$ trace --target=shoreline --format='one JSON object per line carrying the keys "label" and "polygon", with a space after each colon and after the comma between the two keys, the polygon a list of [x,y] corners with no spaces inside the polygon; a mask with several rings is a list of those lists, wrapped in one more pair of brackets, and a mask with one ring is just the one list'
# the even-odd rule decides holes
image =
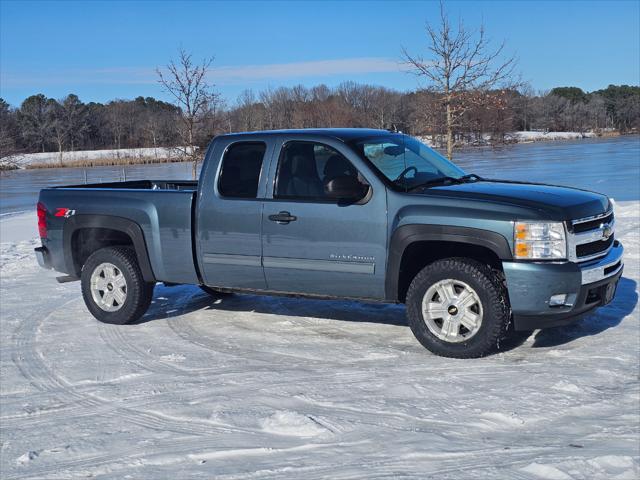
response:
{"label": "shoreline", "polygon": [[[478,148],[499,148],[517,145],[526,144],[561,142],[589,140],[602,140],[633,136],[640,136],[640,132],[622,133],[617,131],[600,133],[588,132],[551,132],[529,131],[519,131],[506,134],[504,140],[493,142],[489,134],[484,134],[482,140],[454,145],[454,151],[470,150]],[[446,143],[434,143],[432,139],[427,136],[415,136],[419,139],[432,148],[441,149],[446,149]]]}
{"label": "shoreline", "polygon": [[37,152],[31,153],[16,154],[0,158],[0,171],[55,168],[89,168],[99,166],[121,166],[169,163],[184,161],[192,153],[190,147],[171,146],[167,147],[149,147],[89,150]]}
{"label": "shoreline", "polygon": [[61,164],[45,163],[34,163],[18,169],[23,170],[66,168],[88,168],[108,166],[121,166],[123,167],[137,165],[148,165],[170,163],[178,163],[189,162],[192,160],[182,160],[175,158],[150,158],[140,159],[123,157],[118,159],[109,158],[92,160],[81,160],[65,162],[61,162]]}
{"label": "shoreline", "polygon": [[[82,168],[89,169],[99,167],[129,167],[147,165],[156,165],[178,163],[189,163],[193,160],[181,160],[173,158],[164,159],[141,161],[136,160],[131,162],[129,158],[125,161],[89,161],[86,163],[82,161],[72,162],[62,162],[62,164],[32,164],[24,166],[12,167],[0,167],[0,175],[9,172],[32,170],[50,170],[70,168]],[[200,163],[202,159],[197,160]]]}

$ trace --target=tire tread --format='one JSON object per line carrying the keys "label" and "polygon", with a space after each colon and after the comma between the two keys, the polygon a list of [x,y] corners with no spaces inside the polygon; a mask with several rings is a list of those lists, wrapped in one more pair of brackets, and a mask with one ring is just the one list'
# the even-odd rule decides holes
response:
{"label": "tire tread", "polygon": [[[499,349],[499,342],[506,334],[510,321],[511,314],[506,290],[500,279],[489,266],[472,259],[461,257],[453,257],[436,261],[426,266],[415,276],[410,285],[407,294],[407,314],[412,331],[418,340],[428,349],[437,355],[453,358],[475,358],[485,356]],[[477,333],[468,343],[464,342],[457,344],[447,344],[434,336],[425,339],[424,331],[419,326],[420,322],[424,325],[421,309],[422,299],[421,292],[426,290],[425,286],[429,281],[429,277],[440,272],[463,273],[473,278],[482,286],[489,299],[488,305],[483,305],[483,328],[487,328],[479,338]],[[469,347],[472,342],[473,346]]]}
{"label": "tire tread", "polygon": [[[103,323],[124,324],[134,322],[144,315],[150,304],[153,296],[154,284],[145,282],[134,250],[125,246],[103,248],[91,254],[83,266],[81,274],[82,292],[85,303],[94,317]],[[105,261],[117,262],[122,265],[116,265],[131,278],[127,281],[127,299],[123,308],[114,312],[105,312],[94,303],[90,289],[90,277],[94,267]]]}

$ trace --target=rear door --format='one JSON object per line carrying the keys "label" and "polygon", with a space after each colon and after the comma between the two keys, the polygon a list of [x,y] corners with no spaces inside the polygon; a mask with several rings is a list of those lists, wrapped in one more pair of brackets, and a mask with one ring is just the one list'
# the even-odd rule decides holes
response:
{"label": "rear door", "polygon": [[222,137],[216,141],[203,170],[197,210],[197,239],[201,270],[205,283],[210,286],[256,289],[266,289],[266,283],[263,271],[261,235],[263,200],[266,189],[267,171],[276,136],[252,136]]}
{"label": "rear door", "polygon": [[[386,256],[386,190],[373,175],[364,176],[365,168],[360,159],[338,139],[312,137],[291,139],[283,135],[276,146],[270,172],[263,215],[263,262],[268,290],[344,297],[384,298],[384,276]],[[348,205],[325,197],[324,183],[340,175],[358,176],[361,182],[370,184],[370,192],[362,201]]]}

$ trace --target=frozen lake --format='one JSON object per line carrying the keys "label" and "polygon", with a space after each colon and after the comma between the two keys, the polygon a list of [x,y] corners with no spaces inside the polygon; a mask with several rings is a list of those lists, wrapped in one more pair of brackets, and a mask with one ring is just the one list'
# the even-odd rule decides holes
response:
{"label": "frozen lake", "polygon": [[[468,171],[485,177],[551,183],[577,187],[601,192],[620,200],[640,200],[640,136],[627,136],[617,138],[524,144],[495,148],[476,148],[456,153],[454,161]],[[0,178],[0,211],[5,214],[33,209],[36,202],[39,190],[47,186],[84,183],[84,168],[64,168],[58,169],[24,170],[10,172]],[[127,179],[190,179],[192,167],[187,163],[125,166]],[[86,169],[88,182],[113,181],[122,179],[123,167],[96,167]]]}

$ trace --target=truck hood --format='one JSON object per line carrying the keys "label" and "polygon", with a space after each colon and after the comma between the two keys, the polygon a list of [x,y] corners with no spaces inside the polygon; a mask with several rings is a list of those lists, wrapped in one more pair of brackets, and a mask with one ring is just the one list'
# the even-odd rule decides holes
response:
{"label": "truck hood", "polygon": [[504,203],[544,211],[550,215],[550,220],[566,220],[582,218],[603,213],[609,208],[609,200],[607,196],[592,192],[566,187],[494,180],[483,180],[475,182],[434,187],[423,190],[420,194],[427,195],[445,196],[455,198]]}

